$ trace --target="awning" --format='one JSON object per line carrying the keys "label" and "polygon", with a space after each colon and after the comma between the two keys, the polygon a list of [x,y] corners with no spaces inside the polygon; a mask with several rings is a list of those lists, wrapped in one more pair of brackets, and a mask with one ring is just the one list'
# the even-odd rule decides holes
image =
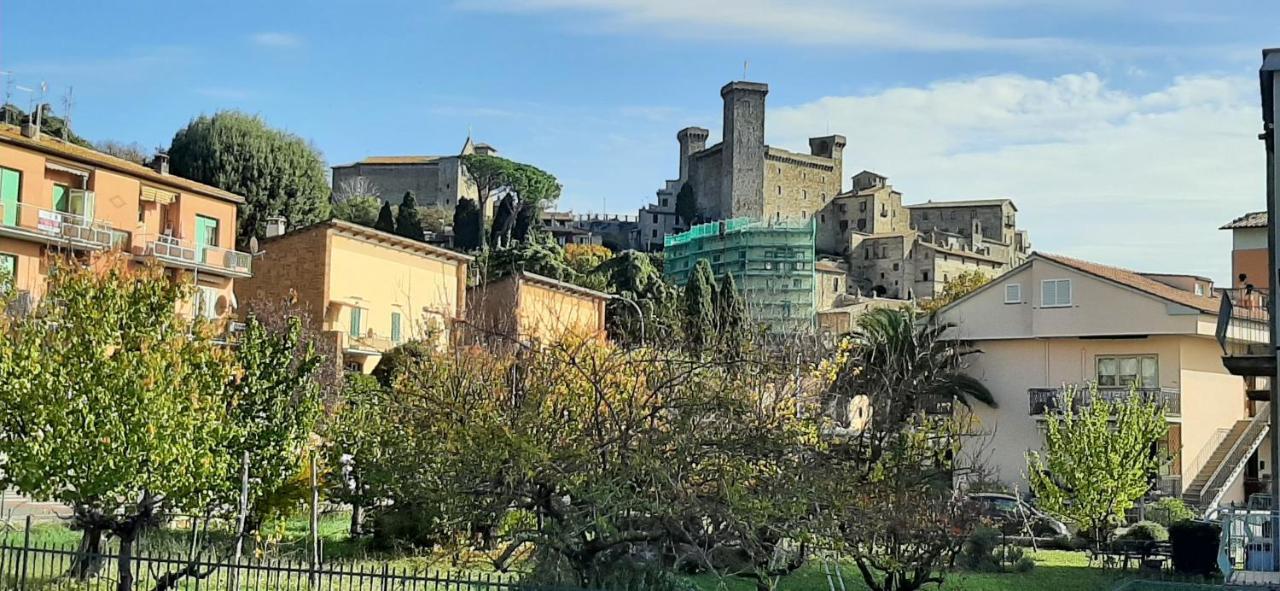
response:
{"label": "awning", "polygon": [[52,161],[46,161],[46,169],[72,174],[83,177],[87,179],[91,173],[86,170],[65,165]]}
{"label": "awning", "polygon": [[143,201],[148,201],[155,202],[162,205],[169,205],[176,201],[178,193],[144,185],[142,185],[140,199]]}

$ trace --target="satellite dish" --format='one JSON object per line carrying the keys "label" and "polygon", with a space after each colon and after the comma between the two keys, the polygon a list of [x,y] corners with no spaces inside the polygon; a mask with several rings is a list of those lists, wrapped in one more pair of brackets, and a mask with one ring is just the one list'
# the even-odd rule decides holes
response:
{"label": "satellite dish", "polygon": [[248,245],[250,254],[255,254],[259,252],[259,245],[256,236],[250,238]]}

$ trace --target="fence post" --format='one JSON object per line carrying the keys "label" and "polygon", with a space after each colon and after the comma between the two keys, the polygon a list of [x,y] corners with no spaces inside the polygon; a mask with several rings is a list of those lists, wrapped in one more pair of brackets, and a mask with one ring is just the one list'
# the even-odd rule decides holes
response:
{"label": "fence post", "polygon": [[32,515],[28,514],[25,518],[25,525],[23,539],[23,551],[20,560],[21,565],[19,573],[18,588],[19,591],[24,590],[26,586],[27,573],[29,560],[30,542],[30,538],[32,526]]}
{"label": "fence post", "polygon": [[388,563],[384,561],[382,565],[382,583],[381,587],[382,591],[389,591],[389,578],[390,576]]}

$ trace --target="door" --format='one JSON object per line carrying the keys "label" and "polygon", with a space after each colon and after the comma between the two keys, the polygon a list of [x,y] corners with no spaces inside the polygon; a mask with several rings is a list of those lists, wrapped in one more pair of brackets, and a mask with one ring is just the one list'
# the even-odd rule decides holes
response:
{"label": "door", "polygon": [[197,260],[202,263],[207,263],[207,247],[214,247],[218,246],[218,220],[196,215],[196,234],[195,238],[196,244],[196,252]]}
{"label": "door", "polygon": [[7,226],[15,226],[18,222],[18,206],[20,198],[21,172],[5,168],[0,168],[0,217],[0,222]]}

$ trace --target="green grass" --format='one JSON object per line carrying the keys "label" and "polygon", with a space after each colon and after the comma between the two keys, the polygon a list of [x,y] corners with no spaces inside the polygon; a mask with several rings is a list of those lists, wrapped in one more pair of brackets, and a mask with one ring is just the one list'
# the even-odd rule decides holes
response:
{"label": "green grass", "polygon": [[[1010,573],[1004,574],[959,572],[950,575],[944,588],[948,590],[975,591],[1083,591],[1107,590],[1124,578],[1126,574],[1089,567],[1084,553],[1053,550],[1043,550],[1036,553],[1027,552],[1036,561],[1037,567],[1028,573]],[[808,566],[781,581],[779,591],[828,591],[830,587],[820,564]],[[693,579],[703,591],[754,591],[754,585],[743,579],[719,579],[713,576],[701,575]],[[844,564],[842,571],[846,589],[859,591],[867,589],[856,567]]]}

